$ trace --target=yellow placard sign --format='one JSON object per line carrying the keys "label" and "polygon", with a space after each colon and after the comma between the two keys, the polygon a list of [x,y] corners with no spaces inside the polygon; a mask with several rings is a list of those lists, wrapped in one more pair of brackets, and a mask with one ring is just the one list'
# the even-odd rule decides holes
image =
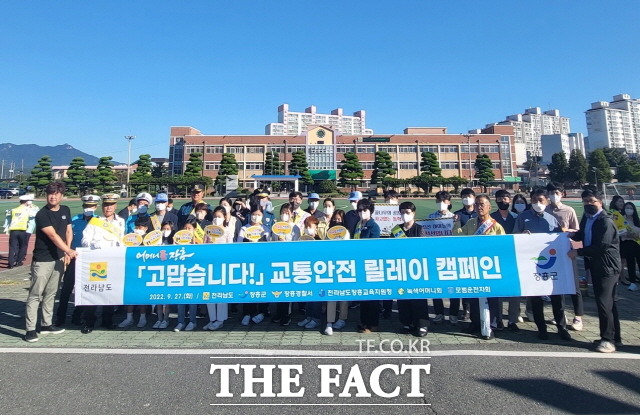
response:
{"label": "yellow placard sign", "polygon": [[344,227],[342,226],[334,226],[327,230],[326,234],[326,238],[332,240],[342,240],[346,238],[348,234],[348,230]]}
{"label": "yellow placard sign", "polygon": [[140,246],[143,242],[143,237],[140,235],[136,233],[130,233],[125,235],[124,236],[122,240],[122,241],[125,246]]}
{"label": "yellow placard sign", "polygon": [[264,230],[262,226],[260,225],[257,225],[249,227],[245,230],[245,238],[248,239],[253,242],[257,242],[258,241],[262,238]]}
{"label": "yellow placard sign", "polygon": [[147,246],[152,246],[161,245],[162,241],[163,234],[162,231],[158,230],[154,230],[146,234],[143,240],[143,244]]}
{"label": "yellow placard sign", "polygon": [[285,236],[291,234],[293,230],[293,226],[291,223],[285,222],[277,222],[272,225],[272,233],[273,233],[279,236]]}
{"label": "yellow placard sign", "polygon": [[315,240],[315,238],[313,236],[309,235],[302,235],[299,240],[303,240],[307,241],[311,240]]}
{"label": "yellow placard sign", "polygon": [[214,225],[209,225],[204,228],[207,237],[214,240],[224,236],[224,228],[220,226]]}
{"label": "yellow placard sign", "polygon": [[179,230],[181,231],[177,231],[174,235],[174,244],[181,245],[188,244],[192,244],[192,243],[194,236],[193,232],[188,230]]}

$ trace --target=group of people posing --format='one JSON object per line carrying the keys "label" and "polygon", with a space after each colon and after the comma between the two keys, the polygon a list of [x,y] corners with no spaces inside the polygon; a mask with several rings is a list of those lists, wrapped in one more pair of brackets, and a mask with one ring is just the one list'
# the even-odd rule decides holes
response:
{"label": "group of people posing", "polygon": [[[271,241],[321,240],[327,238],[327,230],[339,226],[345,228],[343,239],[380,238],[380,228],[373,218],[375,203],[355,190],[349,196],[351,211],[338,210],[332,198],[322,199],[315,193],[308,194],[308,207],[302,210],[303,196],[300,192],[291,192],[288,200],[275,212],[267,189],[259,189],[248,199],[222,198],[214,208],[203,200],[204,188],[196,184],[191,190],[191,200],[176,210],[165,192],[153,196],[142,192],[124,209],[116,214],[117,194],[106,194],[101,197],[89,195],[83,197],[83,213],[71,218],[68,207],[60,205],[65,187],[55,181],[47,187],[47,206],[36,215],[36,245],[32,270],[32,283],[27,302],[26,341],[37,341],[36,322],[38,305],[43,305],[41,333],[61,333],[66,322],[69,299],[75,283],[75,247],[98,249],[121,245],[124,234],[137,233],[142,237],[152,231],[161,231],[163,244],[173,244],[177,231],[188,230],[193,237],[189,243],[247,243]],[[467,188],[460,193],[464,208],[452,213],[450,192],[441,191],[436,194],[435,211],[428,216],[432,218],[451,218],[454,222],[453,235],[499,235],[515,233],[568,232],[573,240],[582,242],[582,247],[569,253],[571,257],[584,256],[592,279],[600,320],[601,338],[594,346],[598,352],[611,352],[622,345],[614,297],[620,271],[619,238],[640,238],[640,223],[636,211],[629,217],[623,215],[626,204],[616,211],[626,220],[616,219],[602,209],[602,196],[595,189],[582,192],[585,214],[580,223],[574,210],[561,202],[564,189],[551,185],[546,189],[537,189],[530,193],[530,204],[525,196],[500,189],[495,195],[496,210],[492,211],[492,198]],[[368,300],[350,304],[346,301],[293,303],[279,302],[271,310],[266,303],[225,304],[206,304],[206,312],[195,304],[177,306],[178,316],[174,331],[190,331],[196,329],[196,317],[200,313],[209,317],[203,330],[219,330],[229,316],[229,307],[242,313],[241,324],[246,326],[260,324],[269,316],[274,324],[290,325],[295,307],[305,316],[297,325],[309,329],[319,329],[328,335],[346,326],[349,310],[359,308],[358,332],[369,333],[378,330],[380,317],[389,318],[394,301]],[[443,324],[446,319],[455,326],[461,318],[471,320],[464,332],[480,335],[480,311],[478,299],[452,299],[446,314],[443,299],[433,299],[435,317],[430,321],[427,299],[397,300],[397,308],[402,329],[419,337],[427,336],[431,324]],[[399,203],[397,192],[385,193],[385,203],[397,204],[402,220],[393,230],[390,237],[426,237],[425,230],[416,221],[416,206],[410,201]],[[575,317],[567,324],[562,296],[550,296],[555,324],[562,339],[571,340],[568,329],[581,330],[584,311],[578,281],[573,299]],[[113,319],[113,307],[104,306],[102,313],[102,326],[106,328],[136,326],[146,328],[151,309],[147,306],[127,306],[125,319],[115,326]],[[548,339],[542,297],[529,297],[527,301],[526,317],[535,322],[540,339]],[[92,333],[96,322],[96,307],[75,307],[71,321],[82,326],[82,333]],[[494,331],[505,329],[502,313],[503,299],[492,297],[489,301],[491,331],[483,335],[484,340],[494,338]],[[520,333],[517,323],[521,321],[521,298],[508,298],[507,329]],[[155,329],[169,329],[170,305],[155,306],[157,320],[151,325]],[[56,324],[52,324],[53,305],[60,278],[64,273]],[[213,224],[224,231],[212,238],[202,230]],[[271,228],[278,222],[290,224],[290,232],[280,233]],[[137,308],[138,322],[133,319]],[[101,216],[97,211],[101,202]]]}

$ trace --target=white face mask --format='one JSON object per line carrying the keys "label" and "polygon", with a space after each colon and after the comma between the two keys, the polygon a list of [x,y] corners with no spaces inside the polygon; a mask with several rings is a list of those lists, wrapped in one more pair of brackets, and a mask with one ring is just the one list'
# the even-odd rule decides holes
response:
{"label": "white face mask", "polygon": [[334,212],[334,208],[332,207],[326,207],[323,209],[323,213],[328,216],[330,217],[332,216]]}
{"label": "white face mask", "polygon": [[223,207],[225,210],[226,214],[229,214],[231,210],[230,206],[226,205],[223,205]]}
{"label": "white face mask", "polygon": [[439,211],[443,212],[448,211],[449,204],[445,202],[440,202],[439,204],[438,202],[438,207]]}
{"label": "white face mask", "polygon": [[213,220],[213,224],[217,226],[222,226],[224,221],[224,218],[216,217]]}
{"label": "white face mask", "polygon": [[409,214],[405,213],[406,214],[402,214],[402,219],[404,223],[408,223],[412,221],[414,219],[414,215],[413,214]]}
{"label": "white face mask", "polygon": [[266,199],[261,199],[259,203],[261,208],[264,210],[268,205],[269,201]]}
{"label": "white face mask", "polygon": [[290,219],[290,215],[288,214],[282,214],[281,216],[281,220],[284,222],[288,222]]}
{"label": "white face mask", "polygon": [[172,207],[167,207],[167,210],[168,212],[172,210],[174,208]]}
{"label": "white face mask", "polygon": [[203,220],[205,217],[207,213],[206,211],[201,211],[196,213],[196,218],[199,220]]}
{"label": "white face mask", "polygon": [[349,203],[351,204],[353,210],[356,210],[357,208],[357,202],[353,202]]}
{"label": "white face mask", "polygon": [[316,208],[319,206],[319,202],[317,201],[313,201],[315,202],[309,202],[309,205],[312,210],[318,209]]}
{"label": "white face mask", "polygon": [[517,203],[513,205],[515,209],[518,213],[522,213],[526,208],[526,204],[522,203]]}
{"label": "white face mask", "polygon": [[155,205],[157,210],[160,211],[165,211],[167,204],[165,203],[156,203]]}
{"label": "white face mask", "polygon": [[84,208],[83,212],[85,216],[93,216],[95,210],[91,208]]}
{"label": "white face mask", "polygon": [[473,197],[466,197],[462,199],[462,201],[463,205],[468,206],[470,206],[474,204],[475,202],[475,198]]}
{"label": "white face mask", "polygon": [[251,215],[251,219],[252,223],[254,223],[258,224],[262,223],[262,215]]}
{"label": "white face mask", "polygon": [[389,202],[388,203],[392,205],[397,205],[399,204],[398,200],[392,199],[394,200],[389,200]]}
{"label": "white face mask", "polygon": [[145,230],[141,229],[134,229],[134,233],[138,234],[139,235],[143,235],[145,234]]}
{"label": "white face mask", "polygon": [[544,211],[546,207],[546,205],[542,203],[533,203],[531,206],[534,211],[539,213]]}
{"label": "white face mask", "polygon": [[560,202],[562,197],[559,195],[554,193],[549,196],[549,198],[552,203],[556,203]]}
{"label": "white face mask", "polygon": [[30,200],[28,200],[27,202],[26,200],[26,205],[29,206],[30,206],[34,203]]}
{"label": "white face mask", "polygon": [[164,231],[163,232],[163,236],[166,238],[170,236],[171,232],[171,230],[166,230]]}
{"label": "white face mask", "polygon": [[315,236],[316,232],[316,230],[312,228],[305,228],[305,234],[311,236]]}
{"label": "white face mask", "polygon": [[368,221],[370,218],[370,211],[366,210],[365,211],[359,212],[359,216],[362,221]]}
{"label": "white face mask", "polygon": [[141,205],[143,206],[139,206],[137,210],[138,214],[146,214],[148,210],[148,209],[147,205]]}
{"label": "white face mask", "polygon": [[635,211],[631,208],[625,208],[625,214],[628,216],[632,216],[634,212]]}

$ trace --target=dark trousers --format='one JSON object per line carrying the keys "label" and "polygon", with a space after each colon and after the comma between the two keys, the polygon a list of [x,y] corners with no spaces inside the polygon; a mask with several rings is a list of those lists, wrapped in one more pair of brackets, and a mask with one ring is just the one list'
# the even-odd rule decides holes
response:
{"label": "dark trousers", "polygon": [[31,234],[21,230],[14,230],[10,231],[9,238],[9,250],[8,263],[9,267],[13,267],[23,262],[26,256],[29,239]]}
{"label": "dark trousers", "polygon": [[636,273],[636,265],[640,266],[640,245],[634,241],[630,240],[625,240],[620,243],[621,256],[627,261],[628,276],[630,282],[638,283],[640,280]]}
{"label": "dark trousers", "polygon": [[383,310],[391,312],[393,305],[393,300],[382,300],[382,308]]}
{"label": "dark trousers", "polygon": [[[450,299],[449,311],[449,315],[452,316],[457,317],[457,314],[460,307],[460,298]],[[434,311],[436,315],[440,314],[444,315],[444,306],[443,299],[433,299]]]}
{"label": "dark trousers", "polygon": [[[537,297],[531,297],[531,302],[532,312],[534,316],[534,320],[539,332],[546,332],[547,330],[546,323],[544,317],[544,307],[542,297],[535,296]],[[555,319],[558,330],[565,329],[566,331],[566,321],[564,312],[563,297],[562,295],[550,295],[554,318]]]}
{"label": "dark trousers", "polygon": [[492,324],[495,318],[496,323],[496,327],[503,327],[502,311],[502,305],[503,299],[498,297],[492,297],[487,299],[489,307],[490,317],[490,321]]}
{"label": "dark trousers", "polygon": [[[96,320],[96,313],[98,306],[82,306],[85,325],[90,327],[94,327]],[[101,323],[103,327],[111,328],[113,326],[113,322],[114,306],[102,306],[102,321]]]}
{"label": "dark trousers", "polygon": [[244,303],[243,306],[243,315],[249,315],[253,317],[254,316],[258,314],[262,313],[266,315],[268,314],[268,309],[269,303]]}
{"label": "dark trousers", "polygon": [[322,310],[323,302],[307,302],[306,305],[306,313],[305,317],[313,319],[318,321],[322,320]]}
{"label": "dark trousers", "polygon": [[290,316],[291,312],[291,304],[293,303],[287,302],[278,302],[276,305],[276,315],[277,317],[282,318]]}
{"label": "dark trousers", "polygon": [[[66,269],[64,275],[60,294],[58,307],[56,315],[57,320],[57,324],[63,324],[66,318],[68,306],[71,294],[74,288],[75,282],[75,264],[76,260],[72,259]],[[81,311],[77,306],[73,313],[73,318],[75,319],[80,316]]]}
{"label": "dark trousers", "polygon": [[601,339],[606,340],[611,342],[615,341],[615,337],[620,337],[620,332],[618,315],[616,306],[614,299],[618,276],[604,275],[606,276],[596,275],[592,271],[592,279],[598,314]]}
{"label": "dark trousers", "polygon": [[481,325],[480,317],[479,298],[468,298],[465,302],[469,305],[470,321],[471,321],[470,326],[476,328],[480,331]]}
{"label": "dark trousers", "polygon": [[376,300],[369,301],[360,301],[360,320],[361,324],[364,328],[368,328],[377,327],[379,324],[380,301]]}
{"label": "dark trousers", "polygon": [[410,300],[398,300],[397,304],[398,308],[400,322],[404,326],[412,326],[416,328],[426,328],[429,326],[428,307],[428,303],[426,299],[412,299]]}
{"label": "dark trousers", "polygon": [[581,291],[580,290],[578,286],[576,293],[576,294],[571,295],[574,310],[574,314],[579,317],[584,315],[584,304]]}

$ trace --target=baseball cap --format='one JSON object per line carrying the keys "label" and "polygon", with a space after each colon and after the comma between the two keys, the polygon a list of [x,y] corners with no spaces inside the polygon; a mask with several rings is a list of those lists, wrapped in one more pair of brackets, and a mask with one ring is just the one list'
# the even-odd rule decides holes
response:
{"label": "baseball cap", "polygon": [[348,200],[353,201],[357,201],[362,199],[362,193],[359,191],[354,191],[350,192]]}
{"label": "baseball cap", "polygon": [[270,192],[266,189],[259,189],[257,195],[259,197],[268,197],[270,196]]}
{"label": "baseball cap", "polygon": [[318,194],[316,193],[311,193],[308,195],[308,199],[317,199],[319,200],[320,198]]}
{"label": "baseball cap", "polygon": [[158,193],[157,195],[156,193],[155,201],[156,203],[161,202],[168,202],[168,195],[165,193]]}

